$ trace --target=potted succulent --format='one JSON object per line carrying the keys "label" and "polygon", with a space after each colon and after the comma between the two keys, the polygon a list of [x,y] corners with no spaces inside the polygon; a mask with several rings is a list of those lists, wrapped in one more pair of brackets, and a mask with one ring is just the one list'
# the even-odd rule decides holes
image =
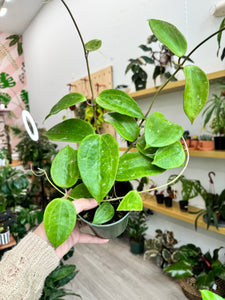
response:
{"label": "potted succulent", "polygon": [[126,74],[131,70],[133,73],[132,77],[131,78],[135,85],[136,91],[147,88],[146,87],[147,79],[147,74],[141,66],[142,65],[144,64],[144,61],[139,58],[135,59],[129,59],[129,63],[125,71],[125,75]]}
{"label": "potted succulent", "polygon": [[174,248],[178,241],[174,238],[174,235],[172,231],[168,231],[164,232],[162,230],[158,229],[155,232],[155,238],[153,239],[149,239],[145,241],[145,247],[146,249],[144,253],[144,258],[145,260],[149,259],[154,261],[160,268],[163,268],[173,263],[178,261],[178,248]]}
{"label": "potted succulent", "polygon": [[132,212],[129,217],[128,224],[128,229],[130,240],[130,251],[134,254],[142,254],[144,251],[144,245],[145,235],[148,228],[147,224],[146,223],[147,220],[145,211],[141,210],[143,211],[137,212]]}
{"label": "potted succulent", "polygon": [[[193,299],[193,295],[197,296],[194,299],[202,299],[199,289],[207,289],[209,290],[213,288],[215,283],[217,285],[217,289],[213,291],[223,297],[225,296],[225,266],[219,259],[218,253],[222,247],[214,250],[212,256],[209,251],[204,254],[201,249],[193,244],[186,244],[188,245],[180,246],[178,254],[179,260],[168,267],[164,268],[164,270],[173,277],[180,279],[180,284],[184,293],[189,299]],[[193,291],[193,286],[196,288]]]}
{"label": "potted succulent", "polygon": [[204,120],[204,127],[208,124],[210,124],[210,127],[215,135],[214,138],[215,150],[224,150],[225,148],[225,99],[224,88],[224,84],[220,84],[222,85],[222,91],[220,95],[214,94],[212,98],[207,102],[207,106],[203,112]]}
{"label": "potted succulent", "polygon": [[[44,224],[47,235],[52,244],[56,247],[66,240],[72,231],[76,222],[76,212],[70,200],[75,199],[83,195],[95,198],[99,205],[96,211],[97,221],[104,228],[104,222],[111,222],[114,215],[121,211],[143,210],[142,198],[139,191],[131,190],[123,197],[108,198],[108,193],[113,188],[115,181],[127,181],[156,174],[162,174],[166,170],[183,166],[186,158],[184,150],[179,141],[183,133],[182,127],[166,119],[161,112],[151,113],[151,109],[158,95],[161,91],[179,71],[183,71],[186,79],[184,95],[184,111],[192,123],[204,106],[207,100],[209,83],[206,74],[198,67],[194,65],[184,65],[191,53],[184,59],[179,59],[176,71],[158,90],[148,111],[144,115],[137,103],[123,91],[112,89],[101,92],[96,98],[92,95],[91,104],[93,108],[93,117],[96,127],[96,131],[88,122],[78,119],[69,119],[57,124],[45,133],[50,140],[79,144],[77,151],[68,145],[59,152],[54,159],[51,168],[51,179],[65,198],[56,198],[49,203],[44,213]],[[181,58],[186,53],[187,43],[184,37],[175,26],[165,21],[150,19],[149,24],[154,35],[176,55]],[[95,107],[96,103],[103,108],[111,111],[104,115],[104,120],[114,126],[118,134],[132,143],[120,157],[118,142],[109,134],[100,134],[96,121]],[[85,97],[77,92],[66,95],[54,105],[46,118],[50,117],[71,106],[86,101]],[[91,52],[97,50],[101,45],[101,41],[94,40],[84,43],[82,36],[74,18],[65,2],[61,0],[62,4],[66,7],[79,34],[85,55],[90,85],[92,87],[88,57]],[[78,179],[82,181],[76,188],[76,193],[74,192],[72,197],[67,193],[67,189],[73,188]],[[120,205],[115,209],[111,203],[118,200]],[[135,145],[138,151],[129,153],[129,149]],[[145,121],[144,132],[140,138],[140,129]],[[117,221],[110,225],[115,226]],[[56,220],[52,224],[52,218]]]}
{"label": "potted succulent", "polygon": [[213,139],[211,135],[209,135],[203,134],[205,135],[201,135],[199,140],[198,149],[198,150],[205,151],[210,151],[214,150],[214,143]]}
{"label": "potted succulent", "polygon": [[191,150],[195,150],[198,149],[199,139],[197,135],[193,135],[191,138],[189,149]]}
{"label": "potted succulent", "polygon": [[0,213],[0,245],[4,245],[9,243],[10,241],[10,227],[16,220],[16,216],[9,210],[7,210]]}

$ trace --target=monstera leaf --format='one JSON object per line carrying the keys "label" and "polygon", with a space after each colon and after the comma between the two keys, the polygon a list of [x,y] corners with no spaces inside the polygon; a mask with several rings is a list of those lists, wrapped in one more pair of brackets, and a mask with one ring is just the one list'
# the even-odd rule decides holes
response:
{"label": "monstera leaf", "polygon": [[0,73],[0,87],[1,89],[13,87],[17,84],[16,83],[13,78],[14,77],[12,77],[8,74],[4,72]]}

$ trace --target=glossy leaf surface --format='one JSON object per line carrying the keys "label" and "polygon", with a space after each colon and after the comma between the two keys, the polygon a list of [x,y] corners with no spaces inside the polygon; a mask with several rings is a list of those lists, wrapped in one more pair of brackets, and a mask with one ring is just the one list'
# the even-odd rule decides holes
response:
{"label": "glossy leaf surface", "polygon": [[45,120],[52,115],[56,114],[61,111],[72,106],[85,101],[87,100],[85,96],[79,93],[70,93],[66,95],[53,106],[50,112],[46,117]]}
{"label": "glossy leaf surface", "polygon": [[133,153],[128,153],[123,155],[120,157],[118,169],[116,179],[118,181],[126,181],[135,179],[147,176],[151,176],[153,175],[160,174],[165,171],[165,170],[158,167],[152,164],[152,159],[149,158],[145,156],[138,152],[131,152]]}
{"label": "glossy leaf surface", "polygon": [[165,268],[164,267],[164,272],[165,271],[171,275],[173,277],[179,278],[180,279],[188,277],[193,275],[192,268],[193,267],[191,263],[183,261],[179,261],[175,263]]}
{"label": "glossy leaf surface", "polygon": [[87,122],[83,120],[79,119],[69,119],[60,123],[49,129],[46,133],[46,135],[50,140],[64,142],[68,142],[79,143],[87,136],[94,133],[94,128]]}
{"label": "glossy leaf surface", "polygon": [[152,147],[146,148],[146,143],[145,138],[146,137],[142,136],[138,139],[136,146],[136,147],[140,153],[150,158],[154,158],[153,157],[156,152],[158,148],[154,147]]}
{"label": "glossy leaf surface", "polygon": [[164,21],[155,19],[150,19],[149,22],[150,27],[152,31],[159,41],[169,48],[173,53],[179,57],[181,57],[186,53],[187,47],[187,42],[184,36],[183,35],[174,25]]}
{"label": "glossy leaf surface", "polygon": [[115,139],[109,134],[104,134],[102,135],[91,135],[85,138],[80,145],[78,149],[78,166],[80,171],[81,177],[85,185],[89,191],[99,204],[107,194],[110,190],[114,183],[116,175],[118,165],[119,157],[119,150],[118,145]]}
{"label": "glossy leaf surface", "polygon": [[144,116],[140,108],[136,102],[127,94],[124,92],[120,90],[114,89],[108,89],[100,93],[96,99],[96,102],[102,107],[108,110],[114,111],[125,115],[137,118],[143,118],[144,120]]}
{"label": "glossy leaf surface", "polygon": [[85,44],[85,49],[88,51],[94,51],[98,50],[101,46],[102,45],[102,41],[98,39],[94,39],[92,40],[91,40]]}
{"label": "glossy leaf surface", "polygon": [[133,142],[138,136],[140,132],[139,126],[137,124],[135,120],[131,117],[114,112],[110,112],[103,115],[103,117],[104,121],[109,123],[112,124],[121,137],[128,141]]}
{"label": "glossy leaf surface", "polygon": [[159,148],[156,152],[154,159],[152,163],[153,164],[161,168],[166,169],[170,169],[179,167],[183,165],[185,160],[185,155],[182,144],[178,141],[173,144],[165,147]]}
{"label": "glossy leaf surface", "polygon": [[164,147],[169,145],[172,144],[180,139],[183,133],[183,129],[180,125],[173,123],[166,119],[162,113],[160,112],[154,112],[147,118],[145,126],[145,138],[147,146],[145,147]]}
{"label": "glossy leaf surface", "polygon": [[70,195],[71,197],[76,199],[85,198],[93,198],[92,196],[86,187],[82,182],[81,184],[79,184],[74,188],[73,189],[70,193]]}
{"label": "glossy leaf surface", "polygon": [[64,242],[69,236],[73,230],[76,222],[76,211],[73,203],[66,199],[60,198],[56,198],[50,202],[46,208],[44,215],[44,224],[45,230],[49,240],[53,245],[56,248]]}
{"label": "glossy leaf surface", "polygon": [[137,191],[133,190],[127,193],[127,194],[122,200],[119,205],[117,209],[119,211],[132,211],[130,210],[137,211],[141,211],[143,208],[143,204],[142,199],[140,195]]}
{"label": "glossy leaf surface", "polygon": [[183,107],[185,113],[191,122],[192,123],[198,115],[205,105],[208,98],[209,88],[209,82],[207,76],[199,67],[193,65],[189,65],[184,67],[184,72],[186,81],[184,93]]}
{"label": "glossy leaf surface", "polygon": [[94,216],[93,223],[94,224],[98,225],[103,224],[109,221],[113,218],[115,211],[114,212],[114,207],[108,202],[104,202],[97,208]]}
{"label": "glossy leaf surface", "polygon": [[64,148],[59,152],[58,153],[53,160],[50,171],[52,179],[55,184],[60,187],[67,188],[73,186],[77,181],[79,177],[79,171],[77,163],[77,150],[72,149],[68,144],[65,148]]}

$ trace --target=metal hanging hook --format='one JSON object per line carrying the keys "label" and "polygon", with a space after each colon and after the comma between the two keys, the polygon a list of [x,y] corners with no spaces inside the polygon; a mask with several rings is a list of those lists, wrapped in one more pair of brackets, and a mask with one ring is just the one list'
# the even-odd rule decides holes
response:
{"label": "metal hanging hook", "polygon": [[212,175],[216,176],[215,172],[211,171],[208,173],[209,181],[211,184],[214,184],[214,182],[212,178]]}

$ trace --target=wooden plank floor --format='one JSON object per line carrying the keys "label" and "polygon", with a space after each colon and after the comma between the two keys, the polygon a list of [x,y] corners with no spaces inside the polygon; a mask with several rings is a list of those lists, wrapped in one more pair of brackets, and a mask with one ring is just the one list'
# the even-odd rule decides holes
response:
{"label": "wooden plank floor", "polygon": [[[79,272],[72,282],[67,285],[68,288],[81,295],[83,300],[170,300],[184,300],[188,299],[184,295],[178,283],[162,272],[160,268],[148,261],[144,261],[142,256],[131,254],[128,242],[126,238],[117,238],[103,245],[87,244],[76,244],[74,256],[66,262],[71,263],[76,265]],[[69,300],[76,299],[76,298],[68,295],[65,299]]]}

